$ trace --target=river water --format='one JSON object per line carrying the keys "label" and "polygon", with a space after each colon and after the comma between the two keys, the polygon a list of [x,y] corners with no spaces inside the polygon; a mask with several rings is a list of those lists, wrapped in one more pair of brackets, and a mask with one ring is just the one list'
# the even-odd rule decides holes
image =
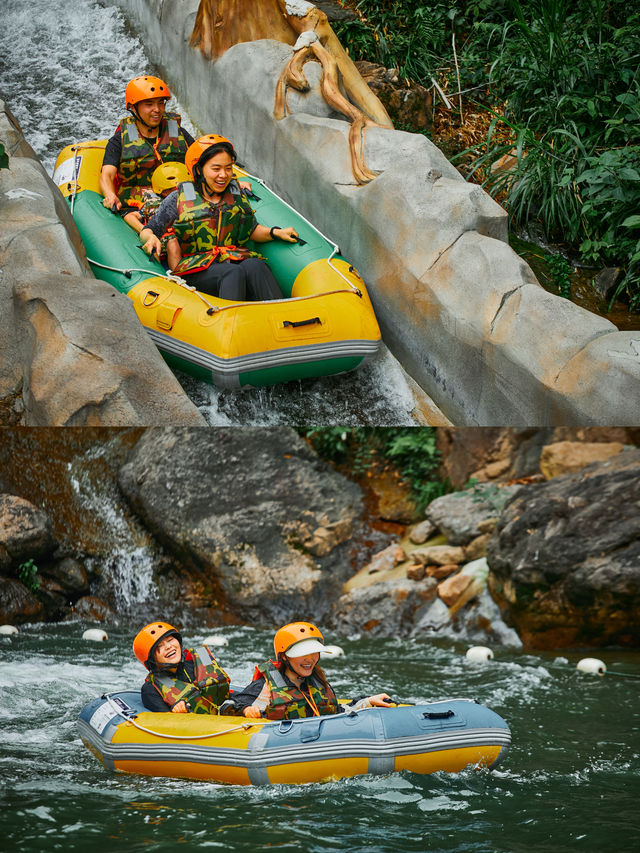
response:
{"label": "river water", "polygon": [[[107,643],[82,641],[82,624],[26,625],[16,637],[0,637],[0,759],[2,774],[0,829],[4,849],[22,851],[168,851],[179,850],[352,852],[435,851],[631,851],[638,850],[640,782],[640,654],[602,653],[611,672],[623,672],[637,677],[590,676],[575,671],[576,654],[569,661],[496,650],[496,660],[481,665],[465,661],[463,648],[441,641],[349,640],[328,635],[328,641],[342,644],[346,656],[325,664],[327,674],[341,697],[386,689],[405,699],[424,700],[455,696],[475,698],[503,716],[510,725],[514,744],[499,769],[419,776],[408,772],[310,785],[252,788],[109,774],[79,740],[74,719],[84,704],[101,693],[140,685],[145,673],[130,651],[135,626],[110,628]],[[254,628],[236,627],[221,629],[229,643],[218,656],[237,685],[250,679],[253,664],[267,657],[271,634]],[[188,642],[201,641],[214,626],[194,625],[184,634]]]}
{"label": "river water", "polygon": [[[141,73],[157,73],[140,39],[132,32],[119,9],[103,6],[95,0],[3,0],[0,33],[0,92],[18,120],[27,139],[51,175],[61,148],[76,141],[110,136],[123,113],[124,89],[129,79]],[[182,374],[177,376],[210,425],[269,425],[285,423],[364,425],[411,425],[424,420],[415,414],[416,400],[395,360],[383,346],[380,354],[354,374],[291,383],[272,389],[249,389],[238,392],[221,391]],[[178,102],[172,99],[168,108],[182,113],[185,125],[194,136],[199,134]]]}

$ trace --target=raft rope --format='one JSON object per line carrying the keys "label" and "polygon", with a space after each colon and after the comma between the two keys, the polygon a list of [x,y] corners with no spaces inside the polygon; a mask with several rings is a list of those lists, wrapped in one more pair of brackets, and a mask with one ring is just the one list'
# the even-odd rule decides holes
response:
{"label": "raft rope", "polygon": [[87,258],[88,262],[93,265],[108,270],[118,272],[123,274],[129,279],[131,272],[142,272],[150,273],[153,277],[162,278],[177,284],[187,290],[194,293],[207,305],[209,310],[214,311],[219,310],[216,306],[209,302],[194,286],[188,285],[186,281],[180,277],[171,273],[160,273],[142,268],[132,268],[126,269],[118,268],[102,264],[90,258]]}
{"label": "raft rope", "polygon": [[[142,268],[118,268],[100,263],[87,257],[89,263],[100,268],[120,273],[128,277],[133,272],[145,272],[156,277],[163,278],[175,283],[187,290],[196,294],[208,307],[208,313],[215,314],[231,309],[241,307],[245,308],[264,305],[265,301],[235,302],[226,305],[218,306],[211,303],[197,290],[195,286],[188,285],[186,281],[178,276],[171,273],[157,273],[151,270]],[[333,290],[301,297],[293,297],[276,300],[268,300],[270,304],[288,304],[321,298],[328,295],[345,294],[345,290]],[[354,288],[353,295],[361,295],[360,291]],[[340,276],[344,278],[340,272],[336,270]]]}
{"label": "raft rope", "polygon": [[142,726],[131,716],[127,716],[112,700],[110,694],[105,694],[105,698],[113,711],[119,716],[124,716],[126,720],[139,730],[152,735],[169,739],[190,740],[209,738],[240,730],[247,730],[257,724],[254,723],[245,723],[217,732],[213,732],[197,735],[177,735],[155,731]]}
{"label": "raft rope", "polygon": [[[193,740],[210,738],[241,730],[247,731],[252,728],[257,726],[264,727],[280,726],[284,721],[277,721],[261,720],[254,722],[243,723],[220,731],[197,735],[178,735],[170,733],[165,733],[152,730],[145,727],[136,722],[134,716],[130,716],[113,702],[110,694],[104,694],[104,698],[117,716],[124,717],[126,721],[130,723],[139,730],[157,737],[175,740]],[[365,708],[355,709],[333,716],[339,716],[344,715],[351,716],[359,713],[364,710],[370,710]],[[291,720],[285,722],[289,723],[302,722],[306,720],[303,719],[299,720]]]}
{"label": "raft rope", "polygon": [[338,245],[331,240],[312,223],[284,199],[268,187],[264,181],[259,177],[255,176],[243,169],[237,168],[249,178],[256,181],[263,187],[274,195],[287,207],[298,216],[311,228],[323,238],[332,248],[332,253],[326,260],[330,268],[342,278],[345,282],[357,295],[361,296],[360,290],[337,268],[330,262],[335,255],[340,253],[340,249]]}

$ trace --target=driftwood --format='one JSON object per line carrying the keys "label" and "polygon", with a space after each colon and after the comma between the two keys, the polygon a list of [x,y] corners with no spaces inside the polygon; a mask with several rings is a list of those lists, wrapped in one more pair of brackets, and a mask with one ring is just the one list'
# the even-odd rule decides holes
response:
{"label": "driftwood", "polygon": [[372,124],[392,129],[393,125],[384,107],[364,81],[330,26],[326,14],[305,0],[201,0],[190,42],[192,46],[199,47],[203,54],[214,61],[234,44],[266,38],[274,39],[295,47],[295,53],[278,81],[274,114],[279,119],[287,114],[286,89],[290,86],[303,93],[310,88],[303,72],[303,65],[310,60],[319,61],[322,67],[321,93],[329,105],[347,116],[351,123],[349,138],[353,174],[358,183],[366,183],[375,176],[365,165],[363,151],[363,136],[365,128]]}

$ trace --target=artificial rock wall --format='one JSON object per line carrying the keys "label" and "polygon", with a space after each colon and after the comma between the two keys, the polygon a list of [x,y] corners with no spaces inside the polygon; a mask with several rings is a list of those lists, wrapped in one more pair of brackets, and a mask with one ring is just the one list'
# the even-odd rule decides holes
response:
{"label": "artificial rock wall", "polygon": [[67,205],[26,141],[13,115],[0,100],[0,140],[9,156],[9,169],[0,169],[0,424],[34,426],[120,426],[166,424],[205,425],[205,420],[183,391],[138,320],[131,301],[109,285],[94,278],[89,269],[80,237]]}

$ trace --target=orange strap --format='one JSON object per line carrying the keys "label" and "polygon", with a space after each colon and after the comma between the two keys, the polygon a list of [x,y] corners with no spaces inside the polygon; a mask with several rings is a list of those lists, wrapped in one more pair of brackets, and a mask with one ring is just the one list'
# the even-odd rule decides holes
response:
{"label": "orange strap", "polygon": [[309,704],[313,711],[315,716],[320,716],[320,713],[315,702],[314,701],[311,695],[311,693],[309,690],[309,695],[305,694],[301,687],[300,690],[305,700]]}

